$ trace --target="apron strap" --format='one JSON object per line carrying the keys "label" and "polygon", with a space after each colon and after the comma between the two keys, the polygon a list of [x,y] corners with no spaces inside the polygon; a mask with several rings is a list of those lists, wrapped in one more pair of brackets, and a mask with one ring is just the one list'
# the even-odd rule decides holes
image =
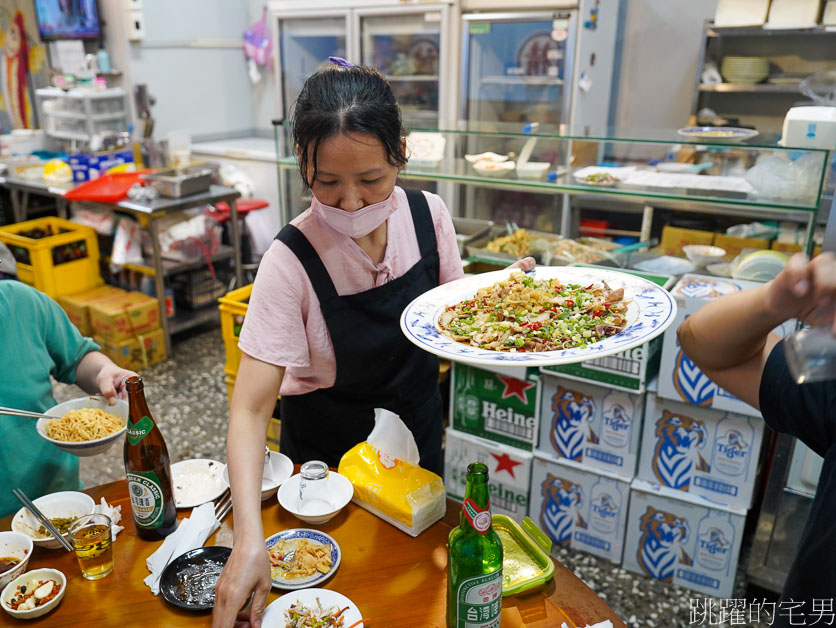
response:
{"label": "apron strap", "polygon": [[437,250],[437,241],[431,213],[425,195],[421,190],[412,188],[404,188],[412,215],[421,257],[423,258]]}
{"label": "apron strap", "polygon": [[324,303],[337,298],[338,294],[328,272],[314,248],[304,234],[292,224],[286,224],[275,238],[283,243],[297,256],[308,276],[320,303]]}

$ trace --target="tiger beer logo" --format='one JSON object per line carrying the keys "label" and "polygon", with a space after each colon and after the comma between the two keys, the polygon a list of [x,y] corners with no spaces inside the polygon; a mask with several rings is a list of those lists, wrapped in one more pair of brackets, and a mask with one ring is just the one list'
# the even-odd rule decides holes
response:
{"label": "tiger beer logo", "polygon": [[659,482],[666,486],[685,491],[689,490],[694,471],[709,472],[711,468],[699,451],[703,448],[706,437],[705,422],[693,418],[663,410],[662,416],[656,421],[655,435],[657,440],[652,465],[653,471]]}
{"label": "tiger beer logo", "polygon": [[551,443],[556,453],[563,457],[581,462],[583,454],[583,445],[587,443],[598,444],[598,438],[590,425],[594,418],[595,412],[595,404],[593,399],[575,391],[568,390],[559,385],[557,391],[552,398],[553,419],[550,434]]}
{"label": "tiger beer logo", "polygon": [[687,520],[668,512],[657,510],[649,505],[640,520],[640,530],[642,534],[639,543],[637,559],[640,567],[648,576],[664,582],[672,582],[676,564],[692,565],[693,561],[682,546],[687,542],[689,534],[689,526]]}
{"label": "tiger beer logo", "polygon": [[541,524],[554,542],[567,547],[571,540],[575,527],[586,529],[587,525],[580,512],[584,499],[582,486],[569,480],[548,473],[541,486],[542,503],[540,517]]}
{"label": "tiger beer logo", "polygon": [[680,349],[675,357],[675,365],[672,375],[674,388],[683,400],[694,405],[708,407],[712,407],[718,386]]}

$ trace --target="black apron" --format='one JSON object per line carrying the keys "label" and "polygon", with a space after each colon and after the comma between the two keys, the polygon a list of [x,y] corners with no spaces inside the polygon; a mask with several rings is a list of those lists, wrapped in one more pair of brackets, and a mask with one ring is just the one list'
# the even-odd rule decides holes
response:
{"label": "black apron", "polygon": [[333,344],[336,362],[336,377],[334,386],[300,395],[283,395],[280,403],[281,423],[280,450],[296,464],[317,458],[336,468],[344,452],[366,439],[374,426],[374,407],[385,408],[399,415],[414,435],[423,467],[441,475],[442,403],[438,383],[438,358],[410,343],[400,329],[400,315],[410,301],[439,284],[439,259],[433,222],[425,196],[421,191],[408,189],[407,194],[420,252],[420,259],[405,275],[359,294],[340,296],[316,251],[300,230],[288,223],[277,236],[298,257],[312,284]]}

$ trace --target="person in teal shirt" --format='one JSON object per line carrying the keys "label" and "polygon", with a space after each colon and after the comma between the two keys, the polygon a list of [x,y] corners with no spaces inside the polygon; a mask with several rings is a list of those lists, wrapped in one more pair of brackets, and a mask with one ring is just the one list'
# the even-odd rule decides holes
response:
{"label": "person in teal shirt", "polygon": [[[90,339],[82,336],[57,303],[43,293],[12,279],[0,280],[0,405],[42,413],[55,405],[50,376],[61,382],[75,383],[90,394],[102,393],[112,404],[119,397],[125,398],[124,381],[135,373],[118,367],[106,356],[98,351],[99,346]],[[59,449],[38,435],[35,428],[36,420],[5,415],[0,416],[0,516],[7,516],[21,507],[9,491],[18,486],[31,498],[62,490],[78,490],[80,486],[78,458]],[[0,272],[11,275],[9,264],[0,262]]]}

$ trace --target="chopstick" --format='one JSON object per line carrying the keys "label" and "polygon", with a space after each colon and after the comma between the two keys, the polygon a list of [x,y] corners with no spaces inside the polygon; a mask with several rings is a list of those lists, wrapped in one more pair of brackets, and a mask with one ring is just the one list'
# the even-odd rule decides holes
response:
{"label": "chopstick", "polygon": [[11,491],[19,502],[30,511],[61,544],[66,550],[72,552],[74,548],[55,527],[43,514],[25,494],[21,489],[16,488]]}
{"label": "chopstick", "polygon": [[218,522],[222,522],[223,518],[227,515],[232,508],[232,501],[230,489],[228,487],[224,492],[219,500],[215,504],[215,516]]}
{"label": "chopstick", "polygon": [[1,406],[0,407],[0,414],[30,418],[36,418],[55,419],[61,417],[57,417],[39,413],[23,410]]}

